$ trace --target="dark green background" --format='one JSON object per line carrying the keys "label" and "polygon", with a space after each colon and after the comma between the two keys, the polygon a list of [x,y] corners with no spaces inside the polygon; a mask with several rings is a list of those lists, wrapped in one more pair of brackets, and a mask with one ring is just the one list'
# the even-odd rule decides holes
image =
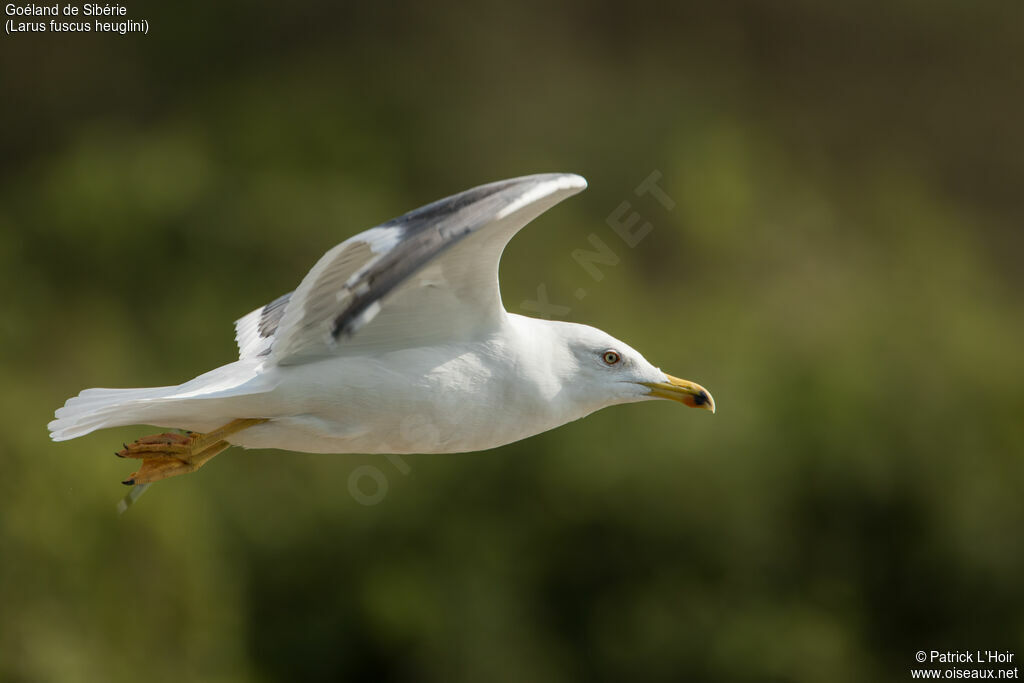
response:
{"label": "dark green background", "polygon": [[[1024,5],[1009,2],[439,3],[210,3],[127,4],[152,25],[149,36],[0,35],[0,283],[0,679],[14,681],[591,681],[648,680],[903,681],[918,649],[1008,649],[1024,657],[1024,317],[1022,307],[1024,235]],[[545,216],[510,244],[502,270],[505,304],[518,313],[543,283],[552,302],[572,307],[564,318],[594,324],[628,341],[657,365],[712,389],[720,408],[715,416],[666,403],[618,407],[518,444],[479,454],[407,457],[407,474],[386,458],[230,451],[200,473],[157,485],[123,518],[113,510],[130,467],[112,451],[147,428],[117,429],[59,445],[48,442],[45,425],[58,405],[84,387],[170,385],[233,359],[232,320],[292,288],[324,250],[356,232],[421,204],[483,182],[547,170],[586,175],[591,188]],[[595,233],[621,258],[597,283],[570,257]],[[361,464],[379,468],[389,487],[379,505],[361,506],[349,492],[350,475]],[[654,227],[632,250],[605,223],[624,200]],[[676,205],[671,211],[632,190],[654,170]]]}

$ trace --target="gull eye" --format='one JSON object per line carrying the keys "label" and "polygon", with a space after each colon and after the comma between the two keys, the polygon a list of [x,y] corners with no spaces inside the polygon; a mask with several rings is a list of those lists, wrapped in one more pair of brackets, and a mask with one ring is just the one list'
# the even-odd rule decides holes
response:
{"label": "gull eye", "polygon": [[611,350],[607,350],[602,355],[602,359],[604,363],[610,366],[616,365],[620,362],[621,358],[618,352]]}

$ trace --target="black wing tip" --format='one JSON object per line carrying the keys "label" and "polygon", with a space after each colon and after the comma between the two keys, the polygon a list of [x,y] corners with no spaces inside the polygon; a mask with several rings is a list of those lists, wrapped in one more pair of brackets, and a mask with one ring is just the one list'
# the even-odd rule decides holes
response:
{"label": "black wing tip", "polygon": [[586,189],[589,185],[584,177],[573,173],[542,173],[501,180],[483,184],[427,204],[383,223],[380,227],[410,227],[427,222],[455,213],[464,208],[487,199],[503,191],[516,186],[529,185],[538,185],[552,182],[557,183],[556,189],[573,190],[572,194]]}

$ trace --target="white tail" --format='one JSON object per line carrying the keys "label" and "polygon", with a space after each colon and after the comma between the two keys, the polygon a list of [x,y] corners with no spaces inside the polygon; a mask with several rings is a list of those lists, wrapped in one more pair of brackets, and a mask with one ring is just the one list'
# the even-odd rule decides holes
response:
{"label": "white tail", "polygon": [[55,441],[63,441],[85,435],[97,429],[143,423],[147,422],[147,417],[153,417],[154,409],[164,402],[160,400],[172,395],[179,387],[166,387],[123,389],[94,388],[82,391],[78,396],[71,398],[55,412],[56,419],[49,423],[50,437]]}
{"label": "white tail", "polygon": [[99,388],[87,389],[69,400],[55,412],[56,419],[49,423],[50,436],[55,441],[69,440],[102,428],[141,424],[200,431],[218,426],[218,422],[236,418],[231,401],[237,398],[271,391],[276,385],[276,381],[259,372],[263,359],[245,359],[217,368],[181,385],[146,388],[120,389]]}

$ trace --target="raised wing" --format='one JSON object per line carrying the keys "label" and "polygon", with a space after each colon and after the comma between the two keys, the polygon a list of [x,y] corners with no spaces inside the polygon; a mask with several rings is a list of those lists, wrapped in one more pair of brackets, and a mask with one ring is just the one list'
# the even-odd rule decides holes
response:
{"label": "raised wing", "polygon": [[505,314],[498,286],[498,264],[505,245],[526,224],[563,199],[587,187],[584,178],[570,174],[544,174],[491,183],[439,200],[353,237],[324,254],[295,291],[240,319],[236,324],[236,336],[242,357],[264,354],[280,364],[290,364],[357,349],[405,347],[480,336],[495,328]]}

